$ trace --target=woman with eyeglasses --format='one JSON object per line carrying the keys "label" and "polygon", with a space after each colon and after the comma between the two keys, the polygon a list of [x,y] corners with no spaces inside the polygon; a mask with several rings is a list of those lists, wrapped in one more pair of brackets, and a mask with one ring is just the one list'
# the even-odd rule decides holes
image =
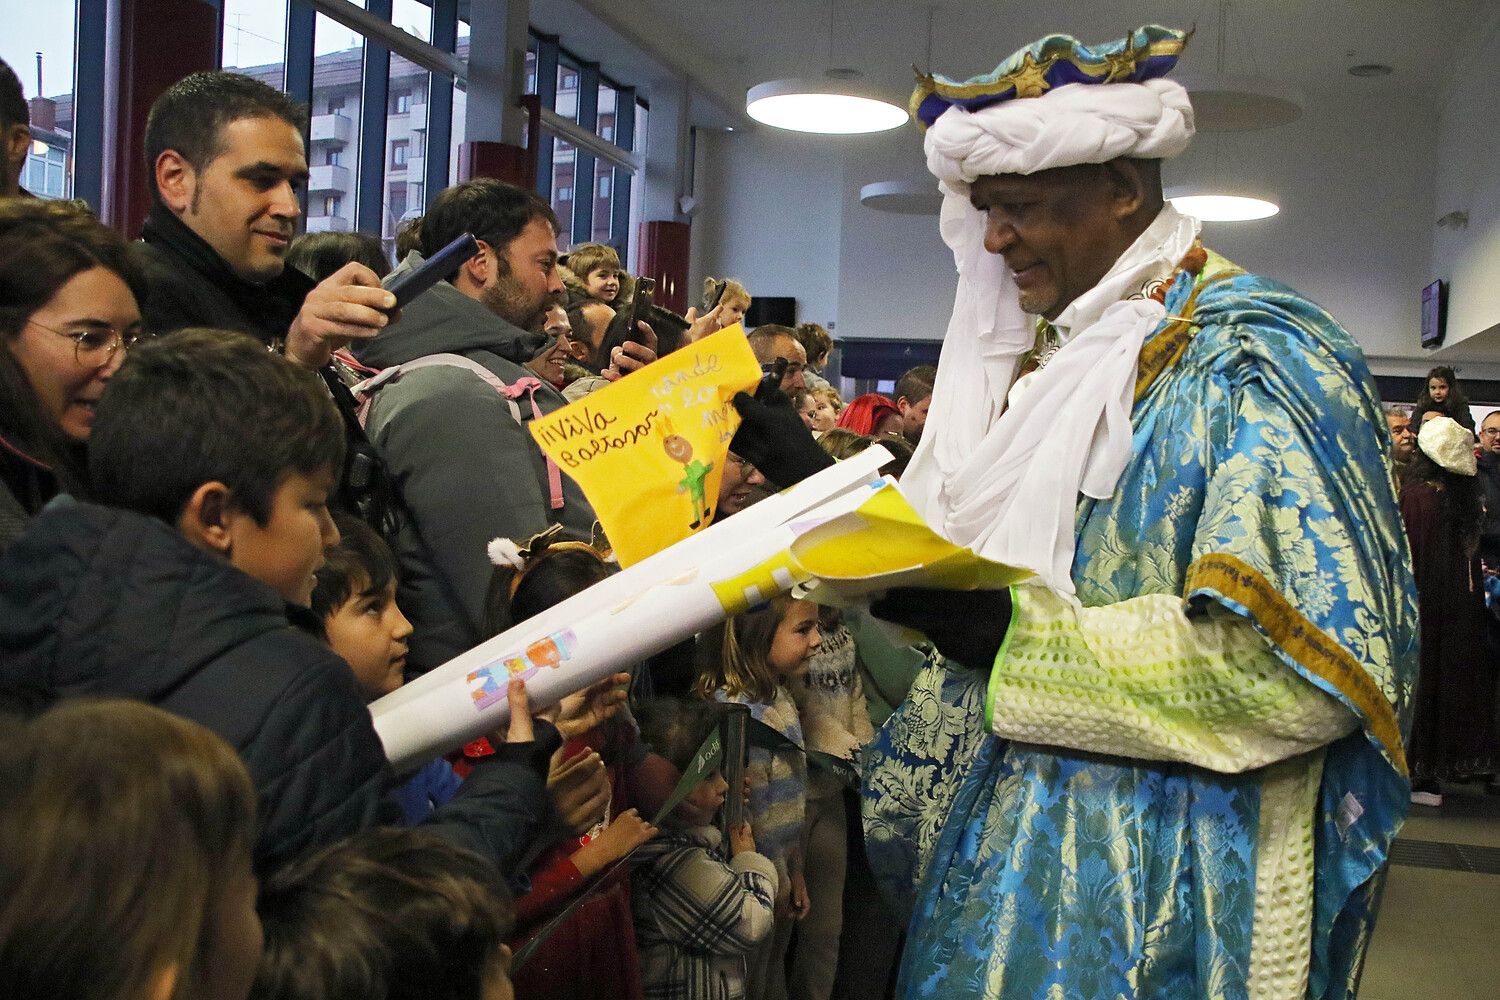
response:
{"label": "woman with eyeglasses", "polygon": [[20,533],[26,520],[60,492],[88,496],[85,454],[97,402],[123,359],[125,349],[140,333],[141,320],[136,293],[142,286],[121,237],[98,222],[80,203],[24,199],[0,199],[0,390],[0,552]]}

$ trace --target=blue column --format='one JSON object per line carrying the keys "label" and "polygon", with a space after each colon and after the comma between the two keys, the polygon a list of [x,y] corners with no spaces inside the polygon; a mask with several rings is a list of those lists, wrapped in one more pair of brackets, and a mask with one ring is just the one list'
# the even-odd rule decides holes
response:
{"label": "blue column", "polygon": [[[386,130],[388,110],[390,53],[388,49],[367,37],[365,41],[361,96],[360,162],[356,186],[356,229],[378,235],[382,232],[384,184],[386,161]],[[368,0],[367,11],[388,21],[392,13],[393,0]]]}
{"label": "blue column", "polygon": [[[592,217],[595,193],[596,157],[578,148],[575,155],[572,239],[574,245],[591,241],[592,236]],[[600,80],[599,64],[579,62],[577,120],[579,127],[587,131],[597,133],[598,95]]]}
{"label": "blue column", "polygon": [[[442,190],[448,186],[450,180],[449,169],[451,152],[454,82],[435,72],[431,77],[428,100],[428,121],[425,169],[424,197],[427,205]],[[454,53],[457,47],[458,0],[433,0],[433,45],[445,52]]]}
{"label": "blue column", "polygon": [[[629,170],[617,169],[611,196],[611,234],[622,261],[627,260],[631,241],[634,235],[629,232],[630,206],[633,176]],[[615,119],[615,144],[626,151],[633,151],[636,105],[636,91],[634,87],[617,88]]]}

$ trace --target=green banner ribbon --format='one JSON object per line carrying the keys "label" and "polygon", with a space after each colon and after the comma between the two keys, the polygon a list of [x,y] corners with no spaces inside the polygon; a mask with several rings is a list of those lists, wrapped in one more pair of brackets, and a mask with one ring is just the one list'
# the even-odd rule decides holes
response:
{"label": "green banner ribbon", "polygon": [[828,772],[848,788],[858,789],[860,785],[860,776],[853,762],[822,751],[808,751],[765,722],[751,718],[747,736],[748,745],[771,751],[793,750],[806,756],[809,765]]}

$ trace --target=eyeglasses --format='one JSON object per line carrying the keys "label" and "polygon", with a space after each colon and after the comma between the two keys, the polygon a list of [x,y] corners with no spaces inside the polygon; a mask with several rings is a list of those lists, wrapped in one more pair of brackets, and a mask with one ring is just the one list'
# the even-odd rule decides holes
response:
{"label": "eyeglasses", "polygon": [[140,339],[134,331],[117,330],[113,327],[93,328],[84,330],[66,331],[57,329],[30,318],[29,323],[54,334],[73,340],[75,360],[81,367],[97,369],[105,367],[117,349],[128,349]]}
{"label": "eyeglasses", "polygon": [[[778,361],[786,360],[783,377],[805,371],[808,366],[804,363],[791,360],[778,358]],[[770,374],[776,366],[776,362],[768,362],[760,365],[763,374]]]}
{"label": "eyeglasses", "polygon": [[755,466],[747,460],[740,456],[732,452],[728,452],[726,456],[728,461],[737,465],[741,468],[742,474],[747,478],[755,473]]}
{"label": "eyeglasses", "polygon": [[1480,435],[1484,437],[1490,437],[1500,435],[1500,428],[1485,428],[1480,431]]}

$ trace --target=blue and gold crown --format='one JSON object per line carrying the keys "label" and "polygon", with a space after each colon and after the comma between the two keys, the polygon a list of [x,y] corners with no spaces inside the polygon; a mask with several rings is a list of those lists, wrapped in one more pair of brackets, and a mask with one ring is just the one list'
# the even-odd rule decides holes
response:
{"label": "blue and gold crown", "polygon": [[1174,67],[1192,32],[1149,25],[1134,29],[1127,37],[1096,45],[1084,45],[1072,36],[1057,34],[1044,37],[1009,56],[991,73],[958,82],[938,75],[918,75],[918,85],[911,98],[908,109],[924,130],[949,108],[956,105],[972,111],[1012,99],[1036,97],[1056,87],[1074,83],[1095,84],[1142,81],[1162,77]]}

